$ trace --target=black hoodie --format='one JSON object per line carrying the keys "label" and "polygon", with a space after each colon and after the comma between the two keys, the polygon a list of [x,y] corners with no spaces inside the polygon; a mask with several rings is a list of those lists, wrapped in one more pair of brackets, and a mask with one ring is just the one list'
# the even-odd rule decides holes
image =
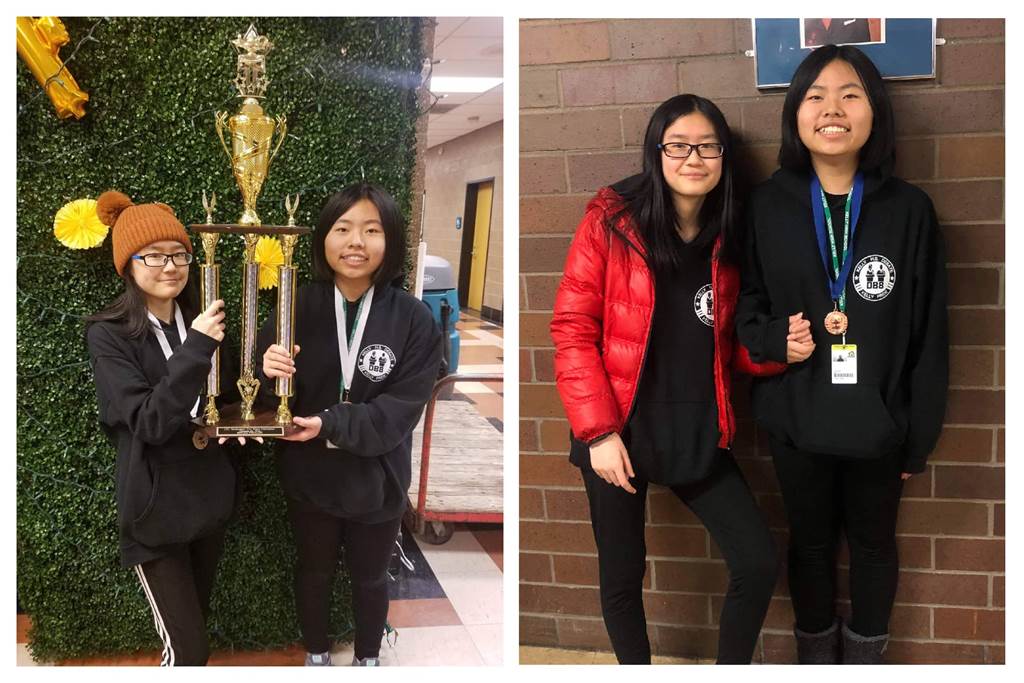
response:
{"label": "black hoodie", "polygon": [[[320,416],[323,424],[319,437],[306,442],[277,442],[278,471],[286,496],[311,504],[332,515],[372,524],[400,517],[405,510],[410,482],[412,434],[431,394],[442,358],[441,333],[427,306],[411,295],[387,284],[376,285],[360,349],[358,366],[371,365],[363,370],[357,369],[350,390],[350,404],[340,404],[341,363],[339,358],[333,282],[314,282],[298,290],[295,309],[295,343],[300,346],[290,407],[295,416]],[[257,343],[262,402],[272,395],[274,382],[262,374],[262,354],[274,342],[276,311],[260,331]],[[340,448],[328,449],[328,439]]]}
{"label": "black hoodie", "polygon": [[[193,444],[194,425],[189,411],[204,389],[217,341],[189,327],[184,342],[175,347],[177,333],[167,334],[174,351],[166,360],[155,336],[151,333],[141,340],[124,337],[124,325],[112,322],[98,322],[88,326],[87,341],[96,384],[101,426],[117,448],[116,485],[117,512],[122,566],[128,567],[167,555],[177,545],[212,534],[224,526],[232,514],[236,497],[237,474],[226,451],[212,438],[202,451]],[[222,351],[222,387],[230,373],[228,360]],[[207,400],[201,395],[199,416]]]}
{"label": "black hoodie", "polygon": [[877,457],[899,450],[905,459],[904,472],[922,472],[942,427],[948,383],[948,329],[944,248],[931,200],[922,190],[899,179],[870,174],[865,176],[864,199],[852,246],[853,267],[845,288],[849,328],[845,342],[857,345],[857,384],[832,384],[830,347],[843,341],[825,331],[823,321],[833,307],[815,233],[807,175],[781,169],[754,190],[747,212],[747,254],[736,318],[737,335],[756,363],[771,360],[785,362],[789,315],[800,312],[809,320],[816,347],[811,357],[775,377],[755,379],[753,391],[754,417],[772,436],[804,451],[854,457]]}

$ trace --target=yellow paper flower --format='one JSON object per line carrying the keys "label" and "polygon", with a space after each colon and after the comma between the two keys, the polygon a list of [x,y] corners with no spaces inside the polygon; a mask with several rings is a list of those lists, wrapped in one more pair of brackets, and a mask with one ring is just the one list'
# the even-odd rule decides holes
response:
{"label": "yellow paper flower", "polygon": [[278,266],[283,265],[284,259],[282,248],[277,238],[263,236],[258,239],[255,251],[255,260],[259,265],[259,272],[258,283],[260,289],[268,289],[278,286]]}
{"label": "yellow paper flower", "polygon": [[78,199],[65,204],[56,214],[54,222],[54,236],[65,246],[72,249],[85,249],[95,247],[102,243],[108,233],[109,228],[101,222],[97,215],[96,208],[97,202],[93,199]]}

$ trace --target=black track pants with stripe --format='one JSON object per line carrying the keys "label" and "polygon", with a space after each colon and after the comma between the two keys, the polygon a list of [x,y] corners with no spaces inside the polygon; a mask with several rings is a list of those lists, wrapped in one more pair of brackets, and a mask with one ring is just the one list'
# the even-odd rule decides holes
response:
{"label": "black track pants with stripe", "polygon": [[134,566],[152,612],[157,632],[163,643],[161,666],[205,665],[209,656],[209,648],[206,624],[216,569],[224,544],[224,530],[178,547],[170,555]]}

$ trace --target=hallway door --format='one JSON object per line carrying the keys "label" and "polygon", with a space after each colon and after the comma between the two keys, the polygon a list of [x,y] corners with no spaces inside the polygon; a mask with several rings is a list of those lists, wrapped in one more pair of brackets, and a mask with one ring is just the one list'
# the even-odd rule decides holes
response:
{"label": "hallway door", "polygon": [[482,306],[486,276],[487,258],[493,191],[493,180],[476,185],[476,205],[467,303],[468,307],[478,311],[482,310]]}

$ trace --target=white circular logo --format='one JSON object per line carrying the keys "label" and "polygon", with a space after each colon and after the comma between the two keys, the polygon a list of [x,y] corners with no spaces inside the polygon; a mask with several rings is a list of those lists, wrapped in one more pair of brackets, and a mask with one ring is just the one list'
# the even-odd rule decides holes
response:
{"label": "white circular logo", "polygon": [[863,258],[855,266],[852,278],[855,291],[864,299],[870,301],[878,301],[884,299],[893,289],[896,278],[896,272],[892,263],[885,256],[874,254]]}
{"label": "white circular logo", "polygon": [[387,377],[396,365],[396,358],[391,349],[383,345],[371,345],[364,348],[360,354],[357,364],[364,376],[374,382],[381,382]]}
{"label": "white circular logo", "polygon": [[712,285],[709,283],[699,289],[694,298],[694,310],[699,320],[708,326],[713,326],[714,317],[713,310],[713,302]]}

